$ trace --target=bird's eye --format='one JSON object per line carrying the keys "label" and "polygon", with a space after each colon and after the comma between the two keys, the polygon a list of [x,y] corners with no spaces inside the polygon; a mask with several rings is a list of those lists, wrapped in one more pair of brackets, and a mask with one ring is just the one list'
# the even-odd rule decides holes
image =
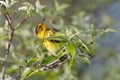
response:
{"label": "bird's eye", "polygon": [[41,24],[38,24],[35,31],[36,31],[36,35],[38,33],[41,27]]}
{"label": "bird's eye", "polygon": [[36,34],[39,32],[43,31],[44,26],[43,28],[44,24],[42,22],[38,24],[36,28]]}
{"label": "bird's eye", "polygon": [[41,26],[42,25],[38,26],[38,29],[42,28],[41,27]]}
{"label": "bird's eye", "polygon": [[42,23],[40,26],[39,24],[38,30],[41,31],[43,30]]}

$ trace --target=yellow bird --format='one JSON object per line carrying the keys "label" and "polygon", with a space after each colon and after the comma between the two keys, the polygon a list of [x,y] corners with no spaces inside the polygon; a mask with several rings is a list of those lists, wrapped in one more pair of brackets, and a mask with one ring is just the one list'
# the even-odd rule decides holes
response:
{"label": "yellow bird", "polygon": [[50,40],[49,37],[53,36],[54,34],[55,36],[55,32],[47,26],[44,22],[45,21],[41,21],[37,26],[36,29],[36,33],[37,37],[41,39],[42,40],[44,45],[49,52],[50,54],[48,55],[53,54],[55,57],[56,55],[56,53],[59,49],[60,48],[59,43],[58,43],[55,41]]}

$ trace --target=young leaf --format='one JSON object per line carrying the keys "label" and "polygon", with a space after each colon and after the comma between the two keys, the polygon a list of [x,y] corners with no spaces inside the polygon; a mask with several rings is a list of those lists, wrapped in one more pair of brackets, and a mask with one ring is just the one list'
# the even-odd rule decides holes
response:
{"label": "young leaf", "polygon": [[9,7],[10,7],[19,1],[15,0],[11,0],[10,5],[9,3]]}
{"label": "young leaf", "polygon": [[115,32],[117,31],[111,28],[107,28],[104,32]]}
{"label": "young leaf", "polygon": [[81,49],[88,53],[91,53],[91,49],[90,51],[89,45],[86,44],[85,41],[79,39],[79,41],[81,44]]}
{"label": "young leaf", "polygon": [[33,65],[37,60],[37,58],[33,58],[29,60],[26,66],[29,67]]}
{"label": "young leaf", "polygon": [[22,74],[20,80],[25,80],[25,78],[27,78],[33,71],[34,70],[30,68],[26,68]]}
{"label": "young leaf", "polygon": [[22,10],[25,11],[29,8],[26,6],[22,6],[18,8],[18,11]]}
{"label": "young leaf", "polygon": [[39,12],[45,7],[45,5],[41,5],[40,1],[38,0],[37,0],[35,4],[36,8],[36,12],[40,13]]}
{"label": "young leaf", "polygon": [[79,56],[80,59],[85,62],[89,64],[91,64],[91,62],[89,58],[84,56]]}
{"label": "young leaf", "polygon": [[72,67],[75,59],[76,51],[76,46],[72,44],[68,44],[68,49],[72,58],[72,59],[70,63],[70,67]]}
{"label": "young leaf", "polygon": [[8,6],[4,1],[0,1],[0,4],[4,5],[7,9],[8,7]]}

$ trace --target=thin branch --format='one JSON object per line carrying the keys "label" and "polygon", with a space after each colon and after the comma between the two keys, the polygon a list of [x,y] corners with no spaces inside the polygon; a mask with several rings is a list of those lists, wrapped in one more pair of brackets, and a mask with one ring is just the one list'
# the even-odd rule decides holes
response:
{"label": "thin branch", "polygon": [[[10,53],[10,49],[12,42],[14,34],[14,29],[11,29],[13,30],[9,30],[11,31],[10,36],[10,38],[8,40],[8,44],[7,51],[4,58],[6,59],[4,60],[8,59],[8,57]],[[5,75],[6,65],[5,62],[2,69],[2,80],[6,79],[5,78]]]}
{"label": "thin branch", "polygon": [[11,18],[12,20],[14,18],[18,11],[19,5],[20,7],[21,0],[17,0],[19,1],[13,14]]}
{"label": "thin branch", "polygon": [[[5,10],[5,11],[4,15],[9,25],[7,26],[10,28],[8,28],[10,32],[10,37],[8,37],[8,42],[7,51],[4,58],[5,58],[5,61],[7,59],[10,53],[10,49],[13,37],[14,33],[14,30],[12,25],[11,18],[8,12],[7,11],[6,5],[5,7],[3,4],[3,6]],[[1,80],[4,80],[5,79],[5,75],[6,65],[4,62],[2,70]]]}
{"label": "thin branch", "polygon": [[[14,34],[14,29],[13,29],[10,35],[10,37],[8,41],[8,44],[7,51],[4,58],[5,60],[9,58],[8,57],[10,53],[10,49],[12,42]],[[2,75],[1,80],[4,80],[5,78],[5,74],[6,66],[5,62],[2,69]]]}
{"label": "thin branch", "polygon": [[[64,61],[63,61],[59,59],[47,65],[40,68],[39,71],[43,71],[53,69],[61,66],[67,62],[70,61],[71,57],[70,59],[70,56],[67,55],[67,59],[66,57]],[[63,55],[62,58],[64,57]]]}
{"label": "thin branch", "polygon": [[29,17],[28,14],[21,22],[16,25],[15,30],[19,28]]}
{"label": "thin branch", "polygon": [[53,69],[61,66],[69,60],[65,60],[64,62],[60,62],[58,59],[57,61],[49,65],[44,66],[39,69],[39,71],[43,71]]}
{"label": "thin branch", "polygon": [[[9,29],[8,27],[9,30],[7,30],[11,33],[7,34],[11,37],[8,37],[8,40],[7,51],[5,55],[4,59],[7,60],[10,54],[10,50],[12,42],[14,35],[15,30],[21,26],[29,17],[30,16],[26,16],[15,28],[14,30],[14,27],[12,25],[11,17],[7,11],[6,5],[5,7],[3,4],[3,6],[5,10],[5,11],[4,15],[8,23],[8,24]],[[5,63],[4,62],[2,69],[1,80],[5,80],[5,75],[6,67],[7,67]],[[15,12],[15,14],[16,14],[16,13]]]}
{"label": "thin branch", "polygon": [[4,14],[5,17],[8,22],[10,29],[13,30],[11,19],[11,18],[8,12],[6,11]]}

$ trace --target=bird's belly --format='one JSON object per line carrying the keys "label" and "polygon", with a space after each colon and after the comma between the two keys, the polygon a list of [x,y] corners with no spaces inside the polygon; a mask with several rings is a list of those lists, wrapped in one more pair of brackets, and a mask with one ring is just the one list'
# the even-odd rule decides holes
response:
{"label": "bird's belly", "polygon": [[49,40],[45,40],[43,44],[44,44],[46,48],[50,53],[55,54],[57,52],[58,48],[59,48],[58,43],[54,42],[52,42]]}

